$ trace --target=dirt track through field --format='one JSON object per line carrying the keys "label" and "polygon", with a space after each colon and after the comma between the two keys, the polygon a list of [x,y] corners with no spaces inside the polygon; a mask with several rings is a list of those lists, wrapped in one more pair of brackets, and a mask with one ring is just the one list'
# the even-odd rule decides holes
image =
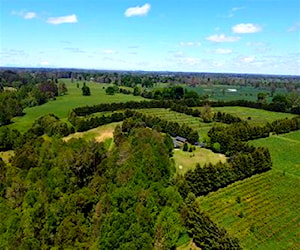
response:
{"label": "dirt track through field", "polygon": [[95,137],[95,139],[97,142],[101,142],[107,140],[105,139],[111,138],[113,137],[113,133],[114,129],[112,127],[111,131],[107,131],[102,133],[98,136]]}

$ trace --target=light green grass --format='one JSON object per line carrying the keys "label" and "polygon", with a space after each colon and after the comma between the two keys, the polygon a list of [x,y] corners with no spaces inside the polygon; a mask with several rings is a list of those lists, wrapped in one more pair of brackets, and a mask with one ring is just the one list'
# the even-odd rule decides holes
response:
{"label": "light green grass", "polygon": [[0,156],[3,160],[4,161],[7,163],[9,162],[10,156],[11,158],[14,154],[14,151],[12,150],[8,150],[10,151],[4,151],[0,152]]}
{"label": "light green grass", "polygon": [[177,173],[183,174],[187,171],[195,168],[197,163],[198,163],[202,166],[206,163],[210,163],[215,164],[220,161],[222,162],[226,162],[226,156],[222,154],[217,154],[208,149],[196,147],[196,150],[192,152],[185,152],[181,150],[183,149],[178,149],[174,150],[174,153],[173,158],[175,162],[176,170]]}
{"label": "light green grass", "polygon": [[213,220],[226,228],[229,233],[237,237],[245,249],[299,249],[300,247],[300,177],[300,131],[296,131],[288,134],[261,139],[256,140],[250,143],[256,146],[263,146],[269,148],[274,165],[271,171],[237,182],[204,197],[200,197],[201,207],[210,215]]}
{"label": "light green grass", "polygon": [[26,108],[24,111],[26,114],[22,117],[17,117],[13,119],[13,124],[10,124],[9,127],[17,129],[21,132],[24,132],[31,127],[32,123],[41,116],[49,113],[53,113],[66,122],[69,112],[74,108],[89,105],[93,105],[101,103],[125,102],[130,101],[138,101],[145,100],[144,98],[137,96],[121,94],[120,93],[113,95],[106,95],[105,90],[103,87],[107,87],[109,85],[100,83],[90,82],[86,82],[87,86],[91,88],[91,96],[83,96],[81,89],[83,82],[80,82],[80,88],[77,88],[77,83],[71,83],[70,80],[64,79],[59,81],[61,81],[66,83],[68,90],[67,95],[58,97],[54,100],[40,106],[30,108]]}
{"label": "light green grass", "polygon": [[300,177],[300,131],[296,131],[287,134],[283,134],[278,136],[273,135],[267,138],[258,139],[251,142],[254,146],[260,146],[269,148],[271,156],[273,163],[273,169]]}
{"label": "light green grass", "polygon": [[[279,119],[290,118],[295,117],[296,115],[285,113],[275,112],[252,108],[242,107],[216,107],[212,108],[213,113],[219,111],[231,114],[239,117],[244,120],[247,120],[250,124],[263,125],[267,123],[268,122],[270,123],[274,121]],[[251,117],[251,120],[248,120],[248,117]]]}
{"label": "light green grass", "polygon": [[117,123],[112,123],[97,127],[98,128],[91,129],[87,131],[83,132],[77,132],[66,137],[64,137],[64,140],[67,141],[73,138],[83,138],[87,140],[95,139],[96,141],[101,142],[105,141],[106,139],[111,138],[113,137],[113,133],[117,125],[121,125],[121,122],[115,122]]}

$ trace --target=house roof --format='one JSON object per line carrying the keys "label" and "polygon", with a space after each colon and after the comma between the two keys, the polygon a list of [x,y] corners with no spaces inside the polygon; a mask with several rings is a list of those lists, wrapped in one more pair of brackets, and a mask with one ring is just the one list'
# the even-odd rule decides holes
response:
{"label": "house roof", "polygon": [[188,140],[186,138],[178,136],[177,137],[176,135],[175,140],[182,142],[186,142]]}

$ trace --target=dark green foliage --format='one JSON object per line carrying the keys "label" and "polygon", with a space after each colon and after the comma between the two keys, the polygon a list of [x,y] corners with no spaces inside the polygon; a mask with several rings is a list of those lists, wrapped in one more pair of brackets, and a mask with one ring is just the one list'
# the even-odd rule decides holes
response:
{"label": "dark green foliage", "polygon": [[23,138],[19,131],[14,129],[12,130],[7,127],[0,127],[0,151],[4,151],[18,148],[19,147],[23,144]]}
{"label": "dark green foliage", "polygon": [[106,94],[110,95],[114,95],[115,91],[115,88],[112,86],[108,86],[106,89]]}
{"label": "dark green foliage", "polygon": [[134,88],[133,95],[135,96],[139,96],[141,93],[141,91],[139,87],[137,86],[135,87]]}
{"label": "dark green foliage", "polygon": [[193,238],[195,244],[202,249],[242,249],[239,244],[237,239],[229,235],[224,229],[217,226],[205,213],[200,210],[199,204],[195,201],[188,204],[186,213],[185,218],[185,225],[189,228],[189,232]]}
{"label": "dark green foliage", "polygon": [[268,137],[271,132],[275,132],[276,134],[287,133],[296,130],[300,129],[300,117],[294,117],[296,118],[288,119],[277,120],[269,124],[269,123],[264,126],[259,126],[251,125],[246,122],[241,122],[232,124],[226,127],[212,127],[208,133],[210,137],[212,144],[216,143],[220,143],[220,152],[224,153],[228,155],[232,154],[233,152],[245,150],[241,141],[246,141],[261,138]]}
{"label": "dark green foliage", "polygon": [[5,125],[10,123],[12,118],[16,116],[20,116],[23,115],[23,108],[21,102],[21,101],[18,96],[17,93],[13,92],[2,92],[4,93],[0,93],[0,126]]}
{"label": "dark green foliage", "polygon": [[240,118],[227,113],[222,112],[218,111],[218,112],[214,114],[213,120],[217,122],[220,122],[228,124],[234,123],[241,122],[241,119]]}
{"label": "dark green foliage", "polygon": [[186,143],[184,143],[183,147],[183,151],[188,151],[188,144]]}
{"label": "dark green foliage", "polygon": [[0,198],[0,246],[5,249],[9,247],[31,249],[47,249],[51,248],[72,249],[85,249],[93,246],[100,249],[153,249],[156,245],[166,250],[175,247],[178,239],[185,230],[178,211],[182,205],[182,199],[174,186],[170,186],[169,183],[175,169],[169,158],[170,150],[170,138],[150,129],[139,128],[131,130],[128,136],[122,135],[121,131],[114,133],[118,139],[118,145],[110,152],[108,158],[103,144],[72,139],[67,143],[54,138],[46,141],[40,138],[27,143],[16,151],[9,168],[0,160],[0,188],[1,196],[6,198]]}
{"label": "dark green foliage", "polygon": [[32,128],[29,130],[31,131],[35,134],[39,135],[46,134],[50,136],[55,136],[53,135],[60,136],[65,136],[70,134],[74,132],[74,129],[64,122],[61,122],[59,118],[53,114],[49,114],[41,117],[33,123]]}
{"label": "dark green foliage", "polygon": [[93,142],[86,142],[82,140],[72,140],[68,144],[58,140],[46,141],[39,139],[26,144],[21,148],[17,150],[11,162],[11,166],[3,174],[1,161],[0,187],[4,183],[5,199],[0,200],[0,216],[1,220],[0,233],[0,245],[4,248],[11,246],[22,249],[33,249],[50,248],[56,246],[60,248],[80,248],[88,246],[87,242],[91,239],[91,222],[94,211],[93,209],[97,202],[96,190],[89,186],[96,172],[97,167],[106,156],[103,145]]}
{"label": "dark green foliage", "polygon": [[56,96],[58,96],[58,89],[57,85],[52,81],[50,80],[46,81],[48,82],[42,83],[38,86],[39,91],[45,95],[48,99],[52,98]]}
{"label": "dark green foliage", "polygon": [[90,88],[87,86],[86,85],[85,81],[83,84],[82,91],[82,95],[86,96],[90,96],[91,95]]}
{"label": "dark green foliage", "polygon": [[169,122],[165,120],[163,120],[157,117],[148,116],[140,113],[128,110],[124,113],[126,117],[131,117],[123,122],[122,129],[125,133],[136,127],[142,127],[159,128],[159,132],[160,131],[167,133],[172,136],[181,136],[187,139],[192,144],[198,141],[199,140],[199,136],[197,132],[192,129],[184,124],[181,126],[176,122]]}
{"label": "dark green foliage", "polygon": [[230,158],[229,163],[219,163],[215,165],[210,164],[204,165],[202,168],[198,163],[194,170],[189,170],[185,175],[183,181],[180,177],[176,180],[179,187],[180,192],[184,197],[188,192],[192,192],[197,196],[201,195],[205,195],[210,192],[226,186],[234,182],[251,176],[257,174],[270,170],[272,166],[271,158],[268,149],[264,148],[255,148],[252,152],[244,153],[239,153],[234,155]]}

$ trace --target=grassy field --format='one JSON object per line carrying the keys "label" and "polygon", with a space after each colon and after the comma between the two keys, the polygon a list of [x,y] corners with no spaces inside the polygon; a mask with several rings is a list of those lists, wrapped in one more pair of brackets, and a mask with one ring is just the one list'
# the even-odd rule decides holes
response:
{"label": "grassy field", "polygon": [[197,163],[198,163],[202,166],[206,163],[212,163],[214,164],[220,161],[223,162],[227,161],[225,155],[221,154],[216,154],[211,151],[211,150],[203,148],[196,147],[196,150],[192,152],[185,152],[181,150],[183,149],[178,149],[174,150],[174,153],[173,158],[175,162],[176,170],[177,173],[183,174],[190,169],[194,169]]}
{"label": "grassy field", "polygon": [[210,215],[213,220],[226,228],[230,233],[238,238],[245,249],[300,249],[300,161],[300,131],[282,135],[256,140],[252,142],[255,146],[263,146],[269,148],[273,161],[273,169],[269,172],[254,176],[245,180],[237,182],[227,187],[210,194],[205,197],[200,197],[201,207]]}
{"label": "grassy field", "polygon": [[66,137],[64,137],[64,140],[67,141],[73,138],[83,138],[87,140],[95,139],[98,142],[102,142],[106,140],[106,139],[113,138],[113,132],[117,125],[121,125],[121,122],[115,122],[117,123],[112,123],[101,126],[98,127],[84,132],[77,132]]}
{"label": "grassy field", "polygon": [[[292,114],[286,113],[274,112],[258,109],[243,107],[216,107],[212,108],[213,113],[219,111],[231,114],[239,117],[244,120],[247,120],[250,124],[263,125],[267,123],[267,122],[271,123],[275,120],[294,117],[297,116]],[[248,120],[248,117],[251,117],[251,120]]]}
{"label": "grassy field", "polygon": [[[209,95],[210,100],[222,100],[226,101],[233,100],[239,100],[241,99],[251,101],[257,101],[257,94],[259,93],[263,93],[270,94],[270,90],[262,89],[264,88],[256,88],[251,86],[227,85],[214,85],[210,86],[206,85],[201,85],[203,86],[191,87],[186,87],[188,90],[192,90],[196,92],[201,95]],[[278,88],[275,94],[280,93],[286,93],[286,90]],[[266,101],[271,101],[272,97],[268,96]],[[230,89],[236,89],[236,92],[230,92]]]}
{"label": "grassy field", "polygon": [[30,108],[26,108],[24,111],[26,114],[22,117],[17,117],[13,119],[13,123],[8,127],[17,129],[21,132],[25,132],[31,126],[34,121],[41,116],[49,113],[53,113],[63,120],[67,120],[67,117],[69,113],[73,108],[82,106],[99,104],[100,103],[125,102],[130,100],[137,101],[144,100],[144,98],[137,96],[120,94],[110,95],[106,95],[104,87],[109,85],[105,84],[91,82],[87,82],[87,86],[90,87],[91,92],[91,96],[83,96],[81,89],[83,82],[80,82],[80,88],[77,88],[77,83],[71,83],[70,80],[65,79],[60,81],[62,81],[66,83],[68,90],[67,95],[63,96],[57,97],[57,99],[49,102],[43,105]]}

